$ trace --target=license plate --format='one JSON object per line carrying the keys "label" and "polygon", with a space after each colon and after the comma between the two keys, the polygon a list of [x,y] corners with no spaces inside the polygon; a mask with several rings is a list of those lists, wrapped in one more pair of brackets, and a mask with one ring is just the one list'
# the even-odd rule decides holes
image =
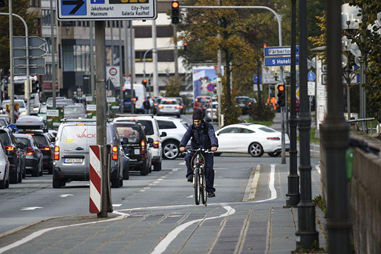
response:
{"label": "license plate", "polygon": [[134,154],[140,154],[140,149],[134,149]]}
{"label": "license plate", "polygon": [[240,107],[244,107],[246,105],[244,104],[239,104]]}
{"label": "license plate", "polygon": [[66,163],[82,163],[83,161],[83,159],[81,158],[65,158],[64,161]]}

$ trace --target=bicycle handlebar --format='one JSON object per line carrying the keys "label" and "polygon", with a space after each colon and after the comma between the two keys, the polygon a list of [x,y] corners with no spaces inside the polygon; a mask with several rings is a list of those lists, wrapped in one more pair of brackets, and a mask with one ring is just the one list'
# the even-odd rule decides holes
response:
{"label": "bicycle handlebar", "polygon": [[199,152],[212,154],[215,152],[213,151],[212,151],[209,149],[197,148],[199,149],[188,149],[182,153],[185,154],[194,153]]}

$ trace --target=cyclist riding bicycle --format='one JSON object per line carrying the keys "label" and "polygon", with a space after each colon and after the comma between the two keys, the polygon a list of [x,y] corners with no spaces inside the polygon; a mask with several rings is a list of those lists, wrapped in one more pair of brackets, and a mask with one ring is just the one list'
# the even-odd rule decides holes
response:
{"label": "cyclist riding bicycle", "polygon": [[[191,138],[191,145],[192,149],[199,149],[197,148],[209,149],[212,151],[217,151],[218,145],[218,140],[215,134],[213,127],[210,123],[203,121],[203,112],[198,110],[193,113],[193,124],[189,126],[180,143],[180,152],[186,151],[185,146]],[[213,154],[207,153],[203,155],[205,159],[206,190],[208,193],[208,197],[215,197],[214,178],[214,168],[213,170],[214,159]],[[186,177],[189,183],[193,181],[193,172],[191,166],[191,161],[193,154],[191,153],[186,155],[184,159],[186,163],[187,168],[187,172]]]}

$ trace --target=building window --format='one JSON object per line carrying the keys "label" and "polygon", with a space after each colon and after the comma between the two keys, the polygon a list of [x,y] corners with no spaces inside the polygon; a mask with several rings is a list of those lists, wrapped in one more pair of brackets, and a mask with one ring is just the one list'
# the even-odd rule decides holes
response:
{"label": "building window", "polygon": [[158,51],[158,62],[173,62],[174,60],[174,51],[172,50],[167,50],[165,51]]}
{"label": "building window", "polygon": [[[143,62],[144,60],[144,58],[143,58],[146,51],[135,51],[135,62]],[[145,62],[152,62],[152,51],[148,51],[146,55]]]}
{"label": "building window", "polygon": [[[138,27],[136,28],[135,29],[135,38],[152,38],[152,27]],[[157,29],[157,38],[163,38],[172,37],[173,35],[173,27],[171,26],[158,26]]]}

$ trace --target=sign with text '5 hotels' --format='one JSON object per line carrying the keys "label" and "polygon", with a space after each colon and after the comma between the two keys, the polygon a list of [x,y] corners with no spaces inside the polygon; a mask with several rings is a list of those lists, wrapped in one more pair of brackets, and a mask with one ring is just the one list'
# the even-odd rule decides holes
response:
{"label": "sign with text '5 hotels'", "polygon": [[157,0],[57,0],[57,16],[58,20],[92,20],[96,21],[109,20],[152,20],[157,18]]}
{"label": "sign with text '5 hotels'", "polygon": [[[291,47],[289,46],[278,46],[276,47],[268,47],[264,48],[265,64],[265,66],[284,66],[291,65]],[[296,56],[296,65],[299,65],[299,46],[297,45],[295,50]]]}

